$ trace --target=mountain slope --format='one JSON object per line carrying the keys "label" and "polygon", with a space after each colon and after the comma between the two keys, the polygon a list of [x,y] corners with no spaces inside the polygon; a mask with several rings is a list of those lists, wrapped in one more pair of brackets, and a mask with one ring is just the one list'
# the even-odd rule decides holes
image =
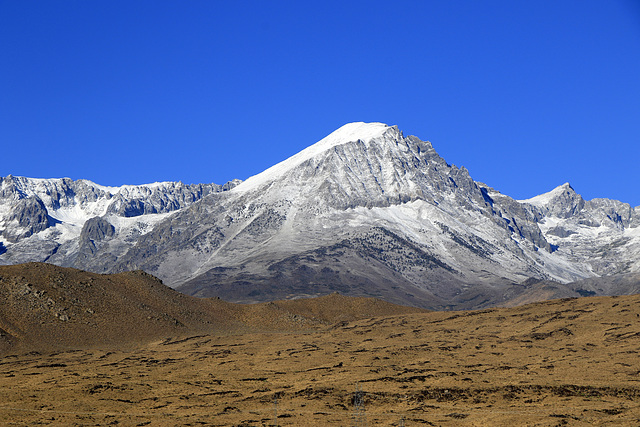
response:
{"label": "mountain slope", "polygon": [[595,199],[586,201],[567,183],[546,194],[522,202],[532,204],[542,216],[539,226],[548,241],[558,247],[558,254],[574,265],[586,262],[589,276],[599,276],[631,273],[640,271],[640,209],[632,208],[629,204],[607,199]]}
{"label": "mountain slope", "polygon": [[162,284],[161,280],[141,271],[104,275],[42,263],[29,263],[9,266],[0,266],[0,352],[21,350],[74,349],[86,347],[121,348],[163,338],[206,333],[222,334],[263,331],[284,331],[314,329],[341,321],[349,321],[372,316],[414,313],[423,311],[415,308],[399,306],[370,298],[353,298],[335,294],[311,300],[283,301],[253,305],[237,305],[218,299],[201,299],[182,294]]}
{"label": "mountain slope", "polygon": [[235,180],[224,185],[208,184],[186,185],[181,183],[167,182],[135,186],[105,187],[85,180],[55,179],[38,179],[9,176],[0,180],[0,263],[10,264],[33,261],[45,261],[65,266],[91,269],[97,271],[106,271],[105,263],[112,262],[134,244],[137,238],[148,231],[158,222],[175,212],[190,205],[211,193],[228,191],[241,181]]}
{"label": "mountain slope", "polygon": [[[75,238],[62,243],[49,235],[65,225],[47,223],[41,204],[49,210],[47,197],[25,201],[23,217],[33,218],[32,236],[5,245],[4,262],[32,259],[47,253],[47,262],[109,272],[141,269],[160,277],[167,284],[191,295],[220,297],[234,301],[251,302],[325,294],[336,291],[348,294],[376,296],[394,302],[432,308],[473,308],[499,304],[527,288],[519,285],[530,278],[566,283],[587,278],[640,271],[640,212],[626,204],[605,199],[585,201],[567,184],[530,200],[518,201],[472,179],[467,170],[445,162],[430,143],[413,136],[405,137],[397,127],[378,123],[349,123],[301,152],[238,185],[228,185],[228,191],[204,190],[169,212],[144,215],[144,226],[129,217],[107,214],[83,223]],[[4,223],[21,223],[13,207]]]}
{"label": "mountain slope", "polygon": [[[514,308],[456,312],[432,312],[376,317],[376,306],[365,299],[349,299],[333,295],[317,299],[288,301],[274,304],[290,310],[292,322],[299,319],[298,311],[332,318],[350,310],[370,310],[370,316],[309,331],[284,333],[204,334],[159,339],[130,348],[98,348],[48,352],[17,352],[3,357],[0,379],[0,424],[13,425],[226,425],[354,426],[356,418],[369,425],[514,426],[636,426],[640,417],[640,395],[638,357],[640,350],[640,295],[553,300]],[[365,405],[354,408],[358,390]],[[349,308],[339,300],[353,301]],[[272,305],[260,304],[265,311]]]}
{"label": "mountain slope", "polygon": [[[531,277],[567,282],[596,275],[596,266],[586,257],[572,257],[560,251],[553,234],[544,234],[541,224],[556,213],[534,203],[519,202],[471,179],[466,169],[446,164],[429,143],[412,136],[404,137],[397,128],[379,124],[354,123],[347,125],[293,157],[244,182],[226,194],[214,195],[179,213],[145,236],[119,261],[121,269],[140,268],[155,272],[181,291],[200,296],[216,296],[246,302],[326,293],[335,290],[356,295],[372,295],[400,303],[436,308],[450,307],[469,308],[499,303],[507,287]],[[637,217],[630,217],[627,226],[637,226]],[[198,224],[185,230],[180,224]]]}

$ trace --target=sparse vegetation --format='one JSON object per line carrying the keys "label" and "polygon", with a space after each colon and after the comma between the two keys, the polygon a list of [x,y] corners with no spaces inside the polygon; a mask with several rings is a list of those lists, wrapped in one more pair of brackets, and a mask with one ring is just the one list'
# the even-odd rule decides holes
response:
{"label": "sparse vegetation", "polygon": [[[25,271],[10,276],[5,266],[0,273],[2,290],[15,289],[29,301],[57,301],[54,306],[84,307],[90,301],[85,294],[60,299],[55,291],[100,291],[103,280],[110,279],[113,287],[120,279],[148,287],[134,291],[135,287],[119,287],[125,298],[157,311],[146,326],[156,325],[150,334],[133,343],[124,335],[119,343],[110,335],[106,343],[65,340],[65,348],[50,349],[50,342],[32,340],[19,348],[7,346],[0,362],[0,425],[187,425],[306,426],[351,425],[438,425],[636,425],[640,419],[640,390],[637,360],[640,353],[640,296],[570,298],[537,303],[514,308],[461,312],[420,312],[371,299],[331,296],[241,307],[218,301],[217,331],[193,331],[194,321],[169,311],[174,293],[143,272],[116,276],[86,276],[81,272],[45,266],[36,270],[49,288]],[[51,306],[33,302],[38,321],[65,328],[81,325],[80,311],[68,310],[68,322],[46,315]],[[6,308],[0,320],[2,339],[20,340],[34,324],[8,320]],[[110,323],[95,323],[95,330],[105,332]],[[183,308],[189,307],[188,297],[181,296]],[[180,320],[182,326],[173,325],[168,319]]]}

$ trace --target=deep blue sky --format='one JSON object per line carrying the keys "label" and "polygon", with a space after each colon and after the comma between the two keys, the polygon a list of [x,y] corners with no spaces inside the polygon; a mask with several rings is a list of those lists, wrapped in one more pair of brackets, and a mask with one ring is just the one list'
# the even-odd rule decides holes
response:
{"label": "deep blue sky", "polygon": [[465,1],[228,1],[0,0],[0,175],[85,178],[104,185],[137,184],[173,180],[222,183],[234,178],[245,179],[292,155],[346,123],[354,121],[381,121],[430,141],[447,162],[467,167],[474,179],[482,181],[515,198],[529,198],[568,181],[586,198],[609,197],[640,206],[640,4],[639,0]]}

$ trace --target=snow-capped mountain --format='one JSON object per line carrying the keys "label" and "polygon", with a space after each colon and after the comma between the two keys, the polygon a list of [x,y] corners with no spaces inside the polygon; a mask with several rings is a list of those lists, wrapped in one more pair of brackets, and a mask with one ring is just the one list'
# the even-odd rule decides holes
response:
{"label": "snow-capped mountain", "polygon": [[0,177],[0,263],[14,263],[32,261],[45,261],[82,268],[89,267],[83,260],[92,256],[103,241],[109,241],[109,252],[116,256],[129,248],[136,238],[152,229],[154,225],[172,213],[192,204],[209,194],[229,190],[240,182],[236,180],[223,185],[209,184],[186,185],[181,183],[167,182],[133,186],[109,187],[99,185],[87,180],[55,179],[34,179],[9,175],[5,178]]}
{"label": "snow-capped mountain", "polygon": [[[397,127],[378,123],[350,123],[292,157],[239,184],[235,182],[220,186],[187,186],[171,183],[111,189],[83,181],[28,180],[9,177],[2,181],[0,197],[0,231],[5,251],[0,257],[5,263],[27,260],[41,260],[103,272],[142,268],[187,293],[246,302],[315,295],[338,291],[344,294],[377,296],[395,302],[436,308],[449,307],[469,308],[497,304],[532,290],[532,278],[567,283],[596,276],[640,272],[640,209],[608,199],[584,200],[567,184],[530,200],[517,201],[471,178],[467,169],[450,165],[438,155],[431,144],[413,136],[405,137]],[[62,186],[83,188],[72,193],[53,189]]]}
{"label": "snow-capped mountain", "polygon": [[582,269],[588,272],[588,277],[640,272],[640,207],[633,208],[628,204],[608,199],[594,199],[586,202],[567,182],[548,193],[520,202],[533,205],[543,218],[538,224],[546,239],[559,250],[554,254],[563,258],[572,265],[583,265]]}

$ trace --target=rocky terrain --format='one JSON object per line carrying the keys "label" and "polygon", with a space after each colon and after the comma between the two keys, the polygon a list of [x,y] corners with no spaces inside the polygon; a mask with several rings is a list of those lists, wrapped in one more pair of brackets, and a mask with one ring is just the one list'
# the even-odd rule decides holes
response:
{"label": "rocky terrain", "polygon": [[216,298],[196,298],[182,294],[162,284],[160,280],[142,271],[137,271],[106,275],[41,263],[31,263],[11,266],[0,266],[0,354],[13,351],[78,349],[96,346],[101,348],[134,346],[164,337],[190,335],[201,333],[237,334],[246,332],[304,330],[316,329],[341,321],[348,321],[373,315],[410,313],[424,311],[416,308],[400,306],[371,298],[354,298],[333,294],[315,300],[311,303],[307,300],[280,301],[251,305],[232,304]]}
{"label": "rocky terrain", "polygon": [[[10,176],[0,179],[0,262],[7,264],[36,261],[44,261],[80,268],[88,268],[114,261],[122,253],[140,236],[169,214],[191,205],[209,194],[230,190],[241,181],[235,180],[222,185],[210,184],[187,185],[180,183],[168,182],[134,186],[105,187],[86,180],[56,179],[35,179]],[[110,254],[99,263],[95,258],[100,251]],[[104,266],[93,270],[105,270],[109,268]]]}
{"label": "rocky terrain", "polygon": [[[331,295],[319,298],[240,306],[215,300],[198,300],[173,292],[142,272],[105,276],[47,265],[33,264],[0,268],[3,337],[32,337],[20,347],[5,347],[0,363],[0,423],[4,425],[220,425],[266,426],[397,425],[535,425],[539,426],[636,425],[640,422],[640,296],[573,298],[541,302],[517,307],[453,312],[433,312],[399,307],[377,300]],[[100,316],[90,335],[72,334],[69,325],[86,332],[89,316]],[[62,337],[61,345],[52,350],[55,339],[46,334]],[[109,295],[107,287],[121,290]],[[145,316],[133,317],[138,310]],[[126,324],[131,332],[122,332]]]}
{"label": "rocky terrain", "polygon": [[[402,133],[397,127],[376,123],[350,123],[288,159],[241,183],[235,181],[222,186],[166,183],[135,187],[107,188],[84,181],[48,180],[9,177],[0,182],[0,263],[42,261],[104,273],[143,270],[162,279],[164,283],[187,294],[239,302],[256,302],[336,293],[377,297],[391,302],[435,309],[469,309],[511,304],[508,300],[533,301],[542,296],[551,298],[586,295],[628,294],[638,287],[633,275],[640,272],[640,209],[618,201],[606,199],[584,200],[568,183],[533,199],[517,201],[482,183],[473,180],[466,168],[448,164],[429,142]],[[616,286],[581,287],[573,282],[602,277]]]}

